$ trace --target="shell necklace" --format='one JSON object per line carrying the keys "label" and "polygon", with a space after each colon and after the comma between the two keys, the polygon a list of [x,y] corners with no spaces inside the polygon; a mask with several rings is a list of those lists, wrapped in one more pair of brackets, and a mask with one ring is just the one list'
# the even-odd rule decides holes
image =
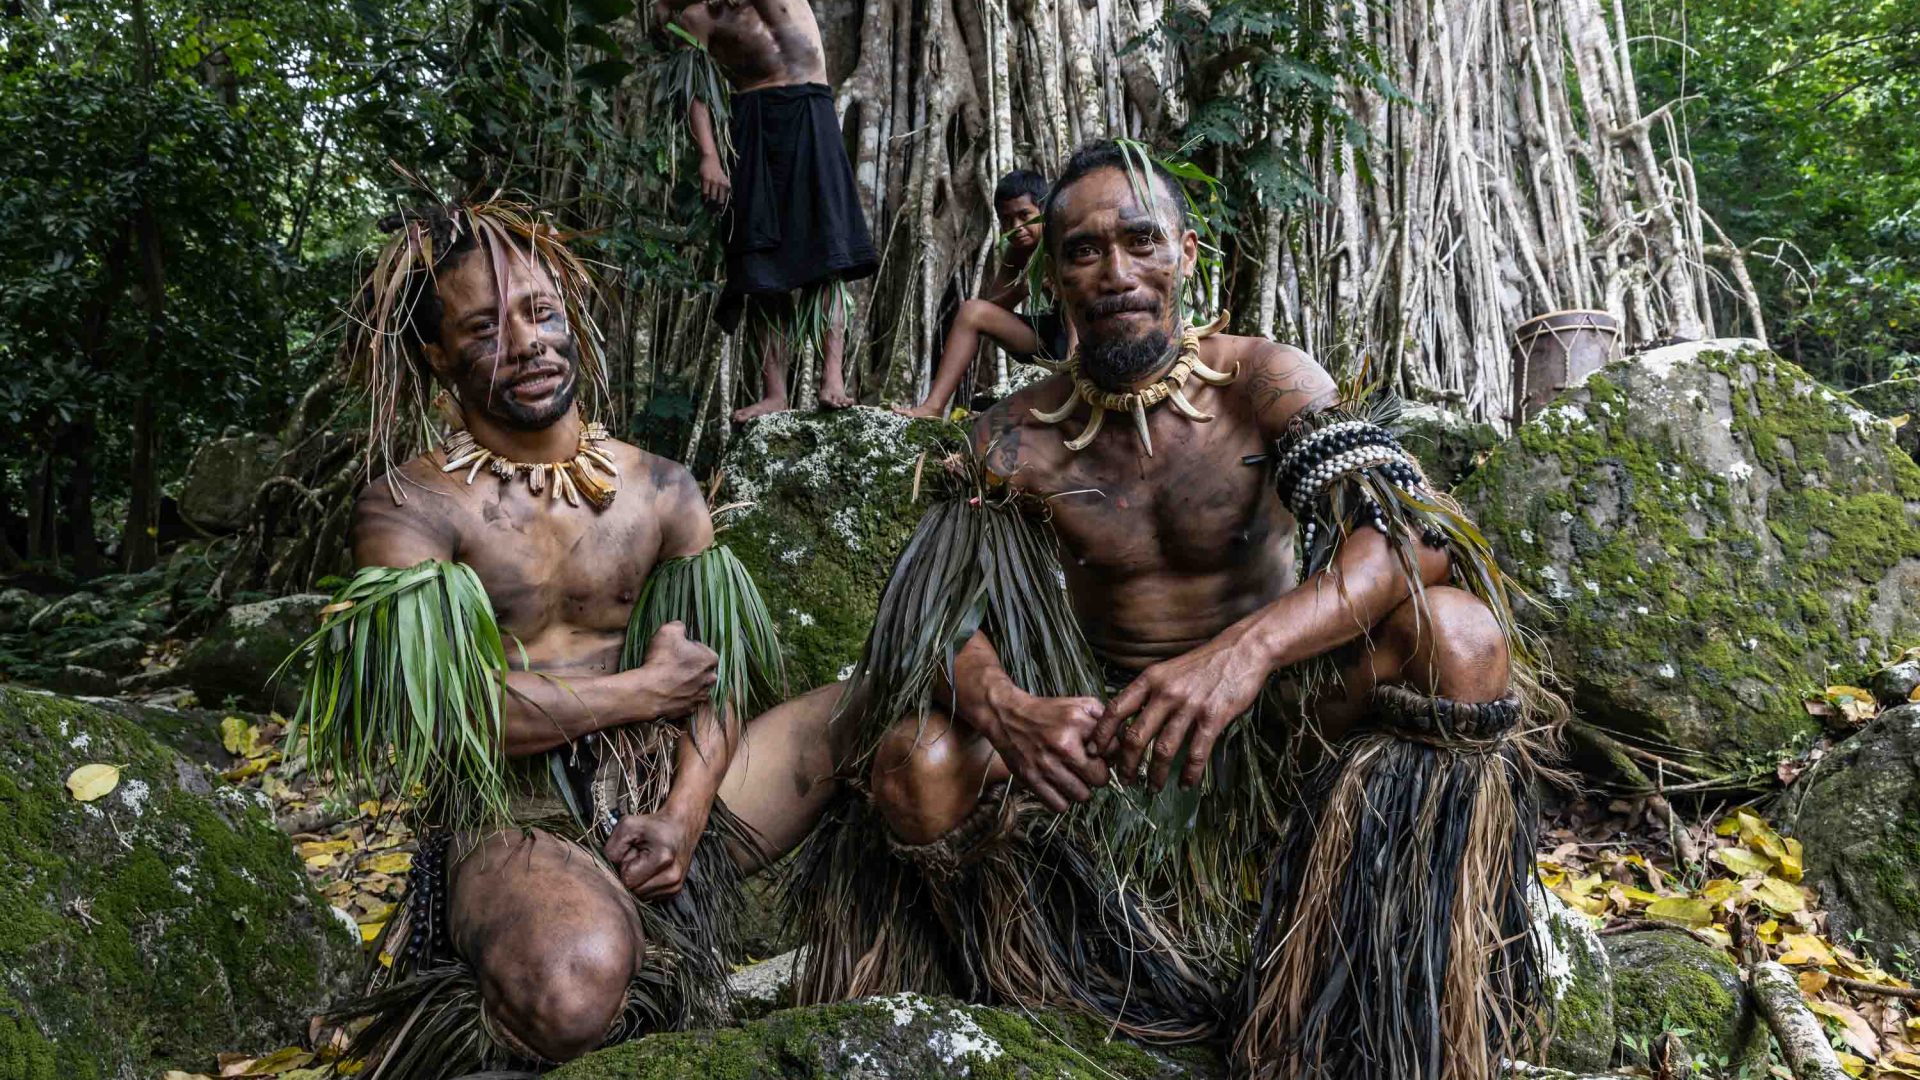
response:
{"label": "shell necklace", "polygon": [[618,488],[618,473],[610,455],[593,445],[610,437],[606,428],[597,421],[584,424],[576,454],[567,461],[529,463],[510,460],[477,443],[468,431],[455,432],[444,440],[440,449],[447,460],[441,472],[450,473],[466,467],[465,482],[470,486],[483,468],[503,480],[510,480],[517,475],[524,475],[530,491],[536,496],[546,492],[552,500],[564,498],[569,505],[578,506],[582,497],[597,511],[603,510],[614,501]]}
{"label": "shell necklace", "polygon": [[1211,386],[1228,386],[1237,376],[1238,370],[1222,373],[1201,362],[1198,342],[1225,327],[1229,316],[1224,311],[1211,325],[1184,330],[1176,359],[1159,378],[1141,388],[1120,392],[1106,391],[1095,385],[1082,373],[1079,349],[1067,363],[1055,369],[1070,373],[1074,386],[1066,400],[1056,409],[1046,413],[1037,408],[1028,410],[1034,419],[1047,424],[1060,424],[1072,415],[1080,402],[1085,401],[1092,409],[1082,434],[1064,443],[1068,449],[1079,452],[1099,434],[1107,411],[1127,412],[1132,416],[1138,437],[1148,457],[1154,456],[1146,412],[1164,401],[1171,401],[1179,414],[1196,423],[1209,423],[1215,416],[1198,410],[1184,394],[1184,386],[1190,375]]}

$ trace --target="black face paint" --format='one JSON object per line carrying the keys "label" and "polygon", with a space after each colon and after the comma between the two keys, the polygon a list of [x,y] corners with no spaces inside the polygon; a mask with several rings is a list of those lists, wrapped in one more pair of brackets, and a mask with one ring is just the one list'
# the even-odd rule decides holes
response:
{"label": "black face paint", "polygon": [[523,403],[511,391],[511,385],[495,383],[497,368],[493,363],[498,339],[473,340],[461,350],[461,365],[455,377],[461,402],[468,408],[477,408],[504,426],[523,431],[538,431],[554,424],[571,409],[577,397],[578,351],[576,340],[569,330],[556,335],[542,335],[543,342],[553,339],[550,354],[538,360],[547,349],[535,350],[511,366],[517,382],[564,364],[563,382],[558,389],[536,403]]}

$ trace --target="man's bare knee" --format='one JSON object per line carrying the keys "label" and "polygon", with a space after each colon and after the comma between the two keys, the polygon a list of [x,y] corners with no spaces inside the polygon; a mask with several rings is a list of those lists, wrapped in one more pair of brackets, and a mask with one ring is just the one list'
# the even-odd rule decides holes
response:
{"label": "man's bare knee", "polygon": [[1470,593],[1454,587],[1440,586],[1426,589],[1425,604],[1403,603],[1389,618],[1383,628],[1393,651],[1404,658],[1398,680],[1421,692],[1462,701],[1486,701],[1498,698],[1508,689],[1510,657],[1507,640],[1489,606]]}
{"label": "man's bare knee", "polygon": [[550,938],[538,954],[525,957],[516,974],[504,971],[507,981],[497,978],[488,980],[500,989],[494,1008],[497,1016],[523,1044],[549,1060],[566,1061],[599,1047],[624,1006],[633,972],[634,946],[625,927],[617,924]]}
{"label": "man's bare knee", "polygon": [[924,724],[912,719],[897,725],[884,736],[875,754],[870,773],[870,790],[875,804],[890,829],[901,842],[916,845],[930,843],[959,825],[976,804],[979,792],[967,790],[968,759],[952,726],[944,717],[934,713]]}

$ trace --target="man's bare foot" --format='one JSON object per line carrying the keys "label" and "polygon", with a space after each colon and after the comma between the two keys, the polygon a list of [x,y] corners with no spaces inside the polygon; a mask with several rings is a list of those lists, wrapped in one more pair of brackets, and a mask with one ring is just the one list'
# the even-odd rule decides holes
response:
{"label": "man's bare foot", "polygon": [[943,414],[942,410],[931,402],[924,402],[915,406],[895,405],[891,410],[900,415],[911,418],[940,418]]}
{"label": "man's bare foot", "polygon": [[818,396],[818,400],[821,408],[830,410],[849,407],[856,404],[855,399],[847,393],[843,386],[835,382],[824,382]]}
{"label": "man's bare foot", "polygon": [[732,415],[733,423],[742,424],[765,415],[787,410],[789,406],[784,396],[769,396],[752,405],[736,410]]}

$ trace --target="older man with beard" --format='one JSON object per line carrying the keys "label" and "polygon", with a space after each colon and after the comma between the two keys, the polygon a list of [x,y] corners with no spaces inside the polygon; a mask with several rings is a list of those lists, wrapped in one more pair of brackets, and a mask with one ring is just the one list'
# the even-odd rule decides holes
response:
{"label": "older man with beard", "polygon": [[[1525,1008],[1528,946],[1505,938],[1525,868],[1494,858],[1489,893],[1475,895],[1446,847],[1430,830],[1482,823],[1480,805],[1515,799],[1496,766],[1431,784],[1455,759],[1524,765],[1510,684],[1532,685],[1514,641],[1505,583],[1471,530],[1378,424],[1346,407],[1328,373],[1294,346],[1186,326],[1181,300],[1199,250],[1177,179],[1122,143],[1094,143],[1076,152],[1047,197],[1042,245],[1056,297],[1080,344],[1065,369],[996,405],[976,423],[959,499],[931,510],[896,569],[841,717],[855,748],[842,773],[865,794],[829,819],[802,862],[816,903],[804,995],[822,998],[900,989],[945,990],[986,1000],[1083,1007],[1143,1038],[1194,1038],[1235,1012],[1241,1067],[1265,1075],[1435,1077],[1430,1051],[1498,1066],[1489,1031]],[[1455,948],[1445,946],[1449,918],[1354,870],[1378,842],[1383,864],[1405,869],[1429,855],[1419,886],[1468,897]],[[1359,793],[1376,801],[1405,797],[1426,813],[1386,810],[1377,837],[1332,824]],[[1529,846],[1525,805],[1470,830],[1500,853]],[[1251,956],[1258,965],[1245,1001],[1229,1006],[1222,990]],[[1369,926],[1342,924],[1356,888],[1382,910]],[[1442,938],[1417,961],[1394,950]],[[1469,978],[1441,986],[1456,960]],[[1255,918],[1263,876],[1269,917]]]}

